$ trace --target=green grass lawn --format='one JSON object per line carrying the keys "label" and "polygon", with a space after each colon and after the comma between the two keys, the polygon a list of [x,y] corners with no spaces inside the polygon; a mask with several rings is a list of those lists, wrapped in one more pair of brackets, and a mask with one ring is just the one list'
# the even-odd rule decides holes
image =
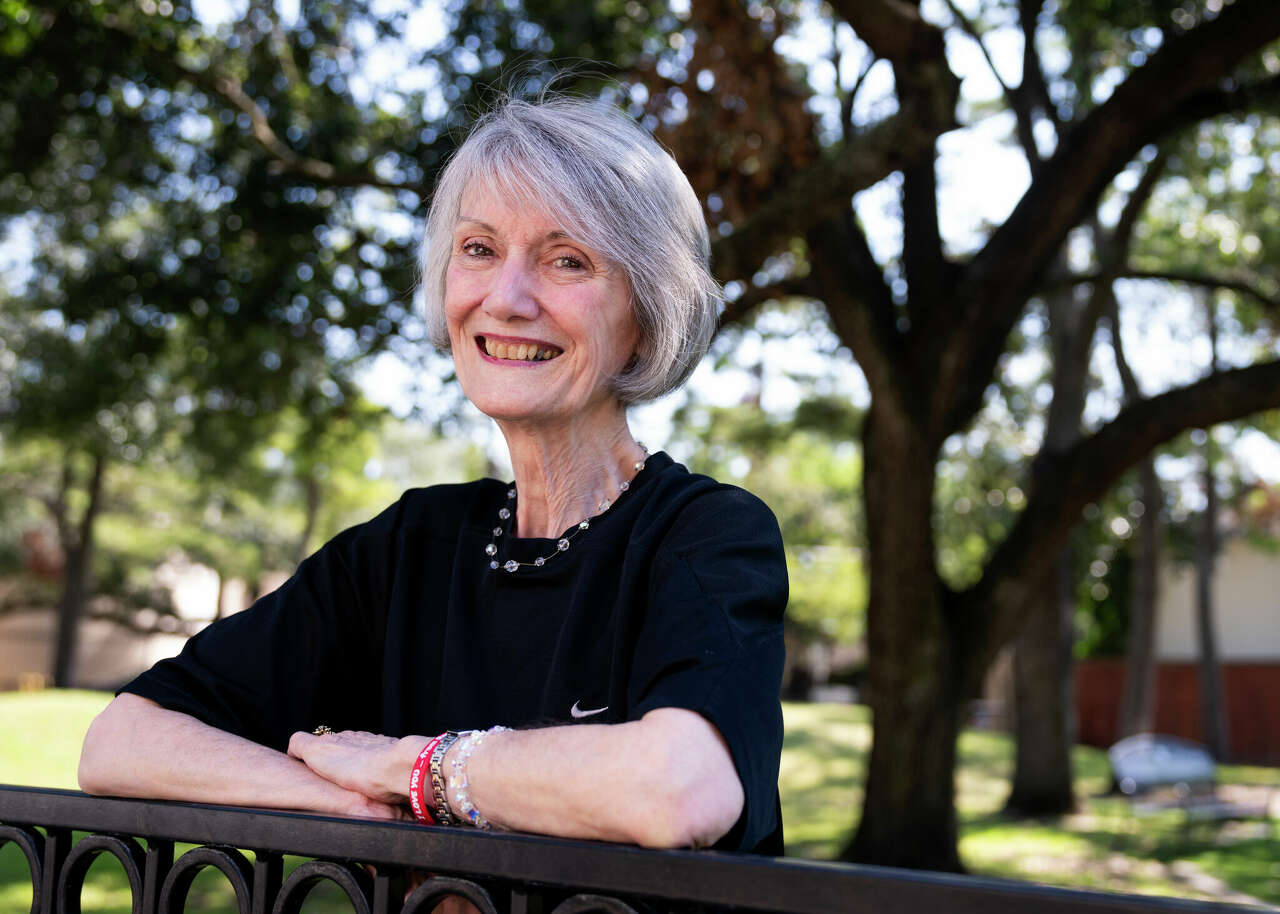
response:
{"label": "green grass lawn", "polygon": [[[1109,771],[1103,752],[1082,747],[1075,754],[1079,813],[1047,822],[1013,822],[1000,816],[1012,765],[1012,745],[1005,734],[971,731],[962,736],[957,784],[962,858],[973,873],[1085,888],[1280,905],[1280,823],[1236,823],[1185,830],[1177,814],[1134,820],[1124,800],[1100,796],[1108,787]],[[866,709],[858,706],[785,704],[786,736],[780,777],[788,851],[793,856],[828,858],[835,856],[856,821],[871,733]],[[101,693],[66,691],[0,694],[0,782],[74,789],[76,761],[85,729],[109,698]],[[113,859],[99,859],[93,866],[83,897],[86,911],[126,914],[130,906],[125,876]],[[25,860],[12,845],[0,850],[0,911],[24,911],[31,902]],[[219,873],[206,870],[196,879],[189,912],[232,910],[231,891]],[[1274,785],[1280,798],[1280,770],[1223,765],[1220,779],[1227,784]],[[305,904],[307,914],[327,914],[351,910],[343,899],[316,893]]]}
{"label": "green grass lawn", "polygon": [[[1135,820],[1124,799],[1104,796],[1111,780],[1104,751],[1078,746],[1073,757],[1080,810],[1074,815],[1043,822],[1014,821],[1001,816],[1013,763],[1013,746],[1007,734],[968,730],[960,739],[957,787],[962,859],[972,873],[1089,889],[1280,905],[1280,822],[1249,822],[1185,828],[1179,812]],[[780,777],[788,853],[819,858],[835,857],[857,819],[866,756],[871,737],[868,711],[862,706],[785,704],[786,738]],[[1222,784],[1270,785],[1280,803],[1280,770],[1228,764],[1219,768]]]}

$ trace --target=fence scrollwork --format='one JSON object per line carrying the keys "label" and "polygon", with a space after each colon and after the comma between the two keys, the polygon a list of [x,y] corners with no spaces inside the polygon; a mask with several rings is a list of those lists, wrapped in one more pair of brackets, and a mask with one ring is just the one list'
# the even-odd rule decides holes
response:
{"label": "fence scrollwork", "polygon": [[312,860],[298,866],[283,883],[272,910],[272,914],[298,914],[307,894],[316,886],[325,881],[331,881],[339,886],[352,904],[355,914],[373,914],[373,877],[363,868],[354,864],[320,860]]}
{"label": "fence scrollwork", "polygon": [[189,850],[176,861],[165,877],[159,895],[157,914],[183,914],[187,897],[196,876],[207,867],[212,867],[220,871],[231,885],[236,898],[237,909],[240,914],[251,914],[253,894],[253,869],[245,856],[235,848],[204,846]]}
{"label": "fence scrollwork", "polygon": [[32,885],[32,902],[30,910],[31,914],[37,914],[42,908],[43,859],[42,844],[45,837],[29,827],[0,826],[0,849],[7,843],[12,843],[20,849],[26,858]]}
{"label": "fence scrollwork", "polygon": [[57,901],[57,914],[81,914],[81,894],[88,869],[99,855],[106,853],[112,855],[120,862],[129,883],[132,899],[131,914],[145,914],[143,901],[144,891],[143,876],[145,868],[146,852],[135,838],[104,834],[95,834],[83,838],[72,847],[63,864],[58,882]]}
{"label": "fence scrollwork", "polygon": [[451,896],[465,898],[483,914],[499,914],[491,895],[484,887],[473,881],[454,877],[432,876],[416,887],[406,898],[401,914],[429,914],[436,904]]}
{"label": "fence scrollwork", "polygon": [[606,896],[584,893],[580,893],[569,898],[558,905],[552,910],[551,914],[639,914],[634,908],[617,899]]}
{"label": "fence scrollwork", "polygon": [[[130,890],[132,914],[183,914],[194,879],[208,866],[219,870],[231,885],[240,914],[296,914],[313,888],[328,881],[337,885],[358,914],[426,914],[448,897],[465,899],[483,914],[667,914],[674,912],[772,912],[778,914],[910,914],[924,910],[944,910],[951,914],[1012,914],[1033,909],[1038,914],[1226,914],[1256,910],[1214,903],[1066,890],[1009,881],[707,851],[659,851],[566,839],[420,826],[414,823],[146,800],[92,797],[77,792],[0,785],[0,847],[14,843],[25,857],[32,887],[31,914],[80,914],[85,877],[96,858],[108,853],[120,862]],[[406,876],[416,870],[433,874],[405,896]],[[284,879],[284,855],[305,859]],[[174,860],[174,841],[197,845]],[[73,833],[89,834],[73,844]]]}

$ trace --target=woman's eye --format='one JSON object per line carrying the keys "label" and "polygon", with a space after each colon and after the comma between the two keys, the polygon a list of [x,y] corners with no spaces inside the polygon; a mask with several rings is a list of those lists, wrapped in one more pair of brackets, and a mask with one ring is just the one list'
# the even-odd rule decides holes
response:
{"label": "woman's eye", "polygon": [[487,245],[482,242],[476,241],[470,241],[463,244],[461,247],[462,252],[470,256],[479,257],[483,257],[492,254],[492,250]]}
{"label": "woman's eye", "polygon": [[560,255],[554,258],[553,263],[556,267],[565,269],[578,270],[584,268],[585,264],[580,258],[570,255]]}

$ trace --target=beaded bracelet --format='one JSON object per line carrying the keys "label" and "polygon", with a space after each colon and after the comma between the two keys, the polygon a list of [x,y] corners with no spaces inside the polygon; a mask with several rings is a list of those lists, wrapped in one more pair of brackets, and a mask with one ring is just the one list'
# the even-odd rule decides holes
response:
{"label": "beaded bracelet", "polygon": [[431,825],[438,824],[425,797],[425,784],[429,778],[428,769],[434,754],[444,735],[444,733],[429,740],[417,757],[412,770],[409,788],[409,796],[411,808],[416,819],[425,824]]}
{"label": "beaded bracelet", "polygon": [[469,731],[451,763],[451,771],[448,782],[449,787],[454,790],[458,805],[460,819],[464,819],[477,829],[488,830],[492,826],[474,805],[467,792],[469,782],[466,767],[472,753],[482,742],[486,735],[501,732],[510,732],[510,727],[496,726],[486,731]]}
{"label": "beaded bracelet", "polygon": [[433,793],[435,818],[440,824],[448,826],[457,824],[449,808],[446,795],[445,781],[442,770],[443,760],[450,747],[459,739],[460,735],[457,731],[447,731],[440,739],[439,744],[431,756],[429,763]]}

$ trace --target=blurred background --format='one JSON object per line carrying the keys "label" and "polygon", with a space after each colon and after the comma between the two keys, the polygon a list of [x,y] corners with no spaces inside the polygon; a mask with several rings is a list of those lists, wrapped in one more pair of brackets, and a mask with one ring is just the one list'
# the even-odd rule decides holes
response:
{"label": "blurred background", "polygon": [[1190,832],[1169,816],[1137,826],[1098,748],[1146,730],[1205,743],[1227,788],[1266,807],[1280,783],[1280,280],[1280,16],[1259,0],[858,0],[764,4],[753,0],[448,2],[260,0],[2,0],[0,8],[0,681],[5,750],[0,779],[67,787],[75,762],[28,755],[27,728],[64,721],[67,756],[108,694],[51,690],[116,688],[214,619],[242,610],[335,532],[374,515],[407,487],[509,473],[495,429],[461,398],[448,358],[425,343],[415,297],[417,247],[434,177],[472,119],[503,92],[535,93],[550,83],[624,107],[672,149],[704,203],[726,301],[720,333],[687,389],[633,411],[633,428],[648,447],[759,494],[780,518],[791,571],[783,790],[792,853],[1226,899],[1280,902],[1280,834],[1272,816]]}

